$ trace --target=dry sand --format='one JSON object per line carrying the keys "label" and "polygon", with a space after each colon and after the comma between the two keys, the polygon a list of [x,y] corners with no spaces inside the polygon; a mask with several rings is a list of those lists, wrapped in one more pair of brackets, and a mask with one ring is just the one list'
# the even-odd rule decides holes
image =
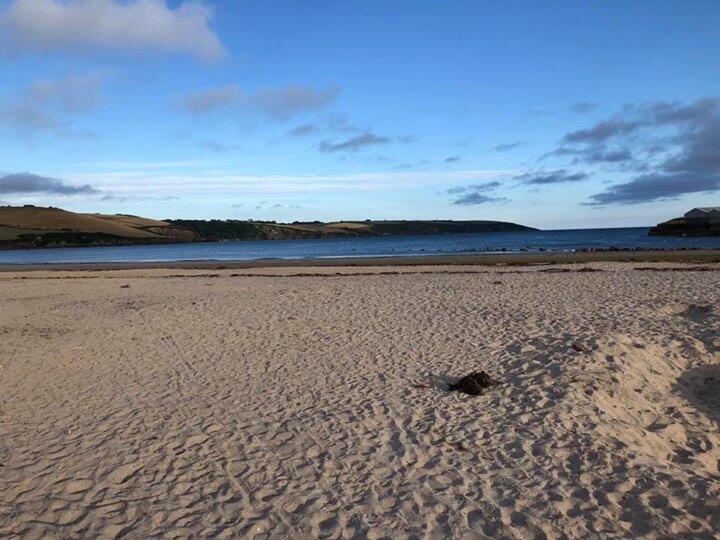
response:
{"label": "dry sand", "polygon": [[[577,267],[495,269],[460,267],[274,269],[231,271],[156,270],[2,273],[0,281],[0,536],[85,537],[212,536],[533,538],[659,536],[710,538],[720,535],[720,434],[720,265],[651,264],[592,263],[593,273]],[[447,383],[480,368],[504,382],[477,398],[445,391]]]}

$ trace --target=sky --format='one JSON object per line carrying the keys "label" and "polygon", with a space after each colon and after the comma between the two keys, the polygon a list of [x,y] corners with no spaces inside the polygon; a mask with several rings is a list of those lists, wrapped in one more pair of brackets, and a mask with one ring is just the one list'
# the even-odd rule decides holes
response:
{"label": "sky", "polygon": [[281,221],[387,219],[484,219],[510,221],[547,229],[646,226],[675,217],[695,206],[720,206],[720,3],[715,0],[606,2],[592,1],[331,1],[0,0],[0,204],[52,205],[74,211],[135,214],[153,218],[256,219]]}

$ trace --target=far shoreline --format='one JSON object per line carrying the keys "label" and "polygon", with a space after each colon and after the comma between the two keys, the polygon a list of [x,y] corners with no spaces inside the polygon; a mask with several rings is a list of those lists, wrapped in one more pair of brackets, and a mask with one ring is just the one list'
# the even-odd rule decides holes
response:
{"label": "far shoreline", "polygon": [[64,263],[12,264],[0,264],[0,272],[55,271],[93,271],[151,269],[221,270],[230,269],[328,267],[391,267],[414,266],[519,266],[565,264],[578,264],[594,262],[655,262],[708,264],[720,262],[720,249],[677,249],[673,250],[644,250],[577,252],[532,252],[489,254],[465,254],[357,257],[290,259],[264,259],[240,261],[203,260],[191,261],[161,261]]}

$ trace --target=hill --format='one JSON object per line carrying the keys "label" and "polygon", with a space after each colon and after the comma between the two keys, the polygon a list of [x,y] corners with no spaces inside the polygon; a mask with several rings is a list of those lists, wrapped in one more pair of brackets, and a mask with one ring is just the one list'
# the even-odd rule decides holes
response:
{"label": "hill", "polygon": [[366,221],[357,222],[349,221],[324,223],[320,222],[295,222],[288,224],[279,224],[271,222],[262,222],[231,220],[169,220],[165,221],[180,229],[192,231],[205,240],[281,239],[371,236],[468,233],[535,230],[528,227],[511,223],[487,221]]}
{"label": "hill", "polygon": [[142,244],[192,241],[196,238],[192,233],[176,229],[164,222],[135,216],[74,213],[57,208],[49,208],[30,206],[22,207],[0,207],[0,247],[9,248],[24,248],[66,246]]}
{"label": "hill", "polygon": [[147,244],[226,241],[235,240],[266,240],[399,235],[445,234],[535,230],[528,227],[511,223],[488,221],[394,221],[297,222],[286,224],[271,222],[232,220],[189,220],[175,219],[157,220],[122,214],[111,215],[75,213],[56,208],[26,206],[22,207],[0,207],[0,249],[23,249],[45,247]]}

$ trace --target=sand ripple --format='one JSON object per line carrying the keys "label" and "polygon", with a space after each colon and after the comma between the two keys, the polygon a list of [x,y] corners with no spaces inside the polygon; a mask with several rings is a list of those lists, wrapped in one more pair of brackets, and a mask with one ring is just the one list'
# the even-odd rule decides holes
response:
{"label": "sand ripple", "polygon": [[[214,275],[164,277],[161,271],[71,274],[69,279],[0,279],[0,536],[129,537],[161,536],[394,538],[413,537],[563,538],[650,536],[713,538],[720,534],[720,391],[720,271],[634,271],[632,265],[596,264],[600,272],[507,272],[448,274],[437,268],[418,274],[277,277]],[[504,382],[476,398],[445,391],[448,381],[481,368]]]}

